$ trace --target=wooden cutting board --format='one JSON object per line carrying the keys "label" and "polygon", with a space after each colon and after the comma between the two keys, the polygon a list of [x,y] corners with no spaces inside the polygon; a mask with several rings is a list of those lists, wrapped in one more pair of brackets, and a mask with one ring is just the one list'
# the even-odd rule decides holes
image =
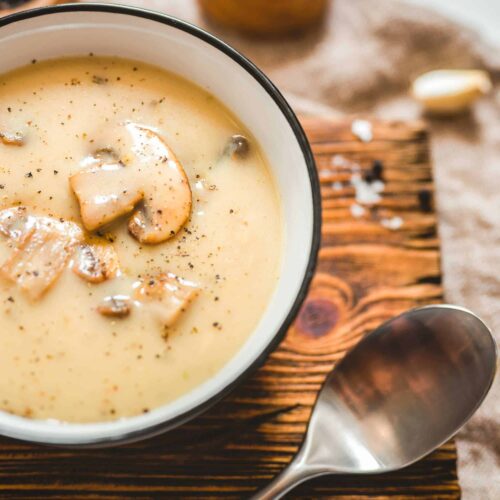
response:
{"label": "wooden cutting board", "polygon": [[[365,334],[390,317],[415,306],[442,301],[439,243],[432,200],[433,186],[426,131],[421,123],[373,123],[373,140],[364,144],[351,133],[351,123],[312,118],[302,120],[314,151],[321,178],[323,201],[323,241],[318,269],[307,300],[297,320],[278,349],[270,357],[265,365],[231,395],[203,416],[170,433],[144,442],[113,449],[72,451],[32,445],[0,438],[0,497],[29,498],[215,498],[246,498],[257,488],[263,486],[289,462],[301,442],[315,397],[327,372]],[[448,443],[432,455],[403,471],[386,475],[355,477],[340,476],[319,478],[301,486],[287,498],[387,498],[396,499],[423,498],[456,499],[461,496],[456,473],[456,451],[453,443]],[[376,209],[362,211],[355,203],[351,179],[359,167],[361,176],[370,177],[375,159],[382,162],[385,188]]]}

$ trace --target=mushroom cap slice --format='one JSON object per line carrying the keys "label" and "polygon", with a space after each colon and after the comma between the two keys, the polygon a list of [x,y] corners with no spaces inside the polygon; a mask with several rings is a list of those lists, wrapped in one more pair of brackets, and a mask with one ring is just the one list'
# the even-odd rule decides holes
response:
{"label": "mushroom cap slice", "polygon": [[74,259],[72,268],[74,273],[83,279],[91,283],[99,283],[115,277],[119,271],[119,264],[118,257],[114,248],[110,243],[102,243],[94,244],[82,243],[76,247]]}
{"label": "mushroom cap slice", "polygon": [[133,150],[140,165],[139,169],[142,174],[140,178],[146,177],[148,181],[143,184],[144,194],[143,204],[132,216],[129,222],[129,231],[136,239],[142,243],[154,244],[162,242],[174,236],[186,222],[190,216],[192,204],[192,195],[190,185],[184,170],[172,151],[161,137],[153,130],[130,122],[127,126],[133,140]]}
{"label": "mushroom cap slice", "polygon": [[108,317],[120,318],[124,318],[128,316],[131,312],[132,306],[132,302],[129,296],[122,295],[112,295],[104,298],[98,306],[97,311],[102,315]]}
{"label": "mushroom cap slice", "polygon": [[171,326],[188,306],[199,294],[199,287],[195,284],[179,277],[172,273],[163,273],[155,277],[147,277],[140,281],[135,285],[134,298],[140,306],[148,308],[158,319],[165,326]]}
{"label": "mushroom cap slice", "polygon": [[52,232],[60,234],[69,240],[72,244],[82,241],[84,236],[82,229],[76,223],[47,216],[39,216],[29,214],[26,206],[18,206],[9,208],[0,211],[0,233],[14,241],[19,241],[33,228],[44,229],[48,232]]}
{"label": "mushroom cap slice", "polygon": [[[76,224],[69,222],[63,222],[47,217],[37,217],[22,215],[27,219],[22,233],[11,233],[17,244],[7,261],[0,268],[0,274],[5,278],[15,283],[33,299],[38,299],[55,283],[63,271],[74,250],[76,244],[82,236],[82,232]],[[5,215],[3,210],[0,216]],[[19,209],[16,213],[20,215]]]}
{"label": "mushroom cap slice", "polygon": [[8,146],[16,146],[20,147],[20,146],[24,145],[24,137],[22,133],[18,132],[12,133],[4,131],[0,131],[0,142]]}
{"label": "mushroom cap slice", "polygon": [[28,214],[26,207],[22,206],[13,207],[0,211],[0,233],[9,238],[17,242],[27,231],[34,221]]}
{"label": "mushroom cap slice", "polygon": [[[132,215],[128,225],[130,233],[141,243],[155,244],[163,242],[175,235],[189,218],[191,212],[192,196],[188,179],[181,165],[169,147],[156,131],[145,126],[127,122],[123,128],[117,132],[116,139],[122,149],[127,148],[122,157],[123,162],[116,156],[96,153],[83,161],[83,169],[71,176],[70,185],[79,201],[82,219],[86,229],[93,231],[125,214],[132,212],[140,201],[141,203]],[[109,148],[100,151],[108,152]]]}
{"label": "mushroom cap slice", "polygon": [[242,159],[246,158],[249,154],[251,149],[249,140],[244,136],[240,134],[232,135],[228,141],[224,150],[224,154],[234,159]]}

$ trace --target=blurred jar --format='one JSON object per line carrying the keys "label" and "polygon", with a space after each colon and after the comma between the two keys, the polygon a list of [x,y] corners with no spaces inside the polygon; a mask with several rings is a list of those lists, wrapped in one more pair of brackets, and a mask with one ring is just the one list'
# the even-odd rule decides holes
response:
{"label": "blurred jar", "polygon": [[200,7],[209,19],[222,26],[234,29],[249,35],[270,37],[286,35],[307,30],[320,22],[324,16],[329,0],[198,0]]}
{"label": "blurred jar", "polygon": [[41,7],[58,3],[58,0],[0,0],[0,16],[8,14],[26,9]]}

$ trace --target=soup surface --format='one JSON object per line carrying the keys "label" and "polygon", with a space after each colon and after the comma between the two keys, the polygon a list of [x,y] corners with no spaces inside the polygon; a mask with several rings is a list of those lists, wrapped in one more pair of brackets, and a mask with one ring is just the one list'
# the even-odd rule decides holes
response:
{"label": "soup surface", "polygon": [[51,418],[72,422],[102,421],[141,414],[179,397],[215,374],[243,345],[261,317],[278,281],[282,246],[282,222],[278,195],[270,172],[255,140],[221,103],[197,86],[155,67],[120,59],[89,56],[34,63],[0,77],[0,410],[37,419]]}

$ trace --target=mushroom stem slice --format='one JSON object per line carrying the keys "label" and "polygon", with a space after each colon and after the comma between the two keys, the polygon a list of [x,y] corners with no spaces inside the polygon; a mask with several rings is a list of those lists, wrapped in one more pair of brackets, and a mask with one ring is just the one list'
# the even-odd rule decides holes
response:
{"label": "mushroom stem slice", "polygon": [[113,278],[119,273],[119,264],[118,257],[114,248],[111,244],[107,243],[97,244],[89,244],[86,243],[76,246],[75,256],[72,268],[74,273],[83,279],[91,283],[99,283]]}
{"label": "mushroom stem slice", "polygon": [[155,277],[147,277],[135,284],[134,299],[138,302],[141,307],[147,307],[158,319],[165,326],[171,326],[186,309],[199,293],[199,289],[198,285],[183,279],[172,273],[163,273]]}
{"label": "mushroom stem slice", "polygon": [[184,170],[172,151],[161,137],[154,131],[146,127],[132,123],[128,123],[127,128],[133,139],[133,150],[139,164],[137,167],[140,174],[138,178],[142,180],[144,193],[143,205],[132,216],[129,222],[129,231],[140,243],[157,244],[167,240],[176,234],[186,222],[190,216],[192,204],[192,195],[188,179]]}
{"label": "mushroom stem slice", "polygon": [[70,185],[79,202],[82,221],[87,230],[92,231],[101,227],[123,215],[131,212],[135,206],[143,197],[143,193],[139,186],[135,186],[130,181],[129,168],[119,163],[97,163],[85,168],[74,174],[70,178]]}

